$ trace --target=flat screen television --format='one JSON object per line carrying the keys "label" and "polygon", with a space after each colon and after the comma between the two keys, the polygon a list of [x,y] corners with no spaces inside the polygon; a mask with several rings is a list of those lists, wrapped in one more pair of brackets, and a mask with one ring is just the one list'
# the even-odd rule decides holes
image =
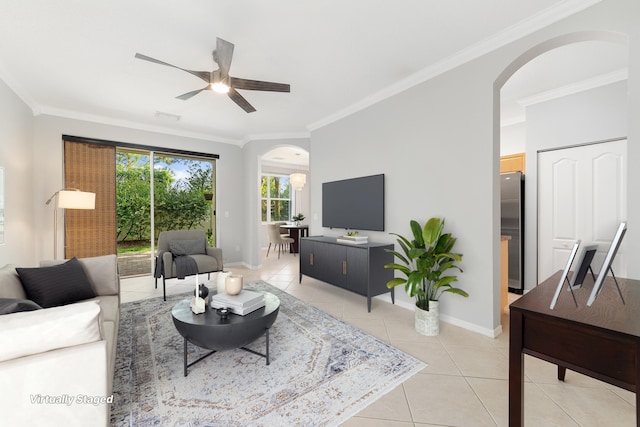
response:
{"label": "flat screen television", "polygon": [[384,231],[384,201],[385,197],[384,186],[384,174],[375,175],[330,182],[322,183],[322,226],[329,228],[340,228],[358,230]]}

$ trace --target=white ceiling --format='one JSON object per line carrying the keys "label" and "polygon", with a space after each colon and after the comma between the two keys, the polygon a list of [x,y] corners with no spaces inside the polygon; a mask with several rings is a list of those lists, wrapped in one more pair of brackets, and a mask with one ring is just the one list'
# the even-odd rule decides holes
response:
{"label": "white ceiling", "polygon": [[[0,7],[0,77],[38,114],[51,114],[239,144],[250,139],[305,136],[315,128],[542,27],[593,4],[600,0],[335,0],[313,1],[287,0],[186,0],[179,2],[164,0],[2,0]],[[217,67],[210,58],[218,36],[235,44],[231,76],[291,84],[291,93],[240,92],[258,110],[248,115],[225,96],[206,91],[187,101],[176,100],[177,95],[203,87],[203,81],[183,71],[135,59],[136,51],[186,69],[209,71]],[[534,70],[510,81],[503,91],[503,103],[517,109],[515,100],[577,79],[583,80],[594,76],[590,63],[606,63],[592,53],[582,53],[579,60],[555,66],[556,72],[545,75]],[[621,55],[613,54],[609,67],[599,67],[594,73],[608,73],[622,66]],[[180,116],[177,121],[157,112]]]}

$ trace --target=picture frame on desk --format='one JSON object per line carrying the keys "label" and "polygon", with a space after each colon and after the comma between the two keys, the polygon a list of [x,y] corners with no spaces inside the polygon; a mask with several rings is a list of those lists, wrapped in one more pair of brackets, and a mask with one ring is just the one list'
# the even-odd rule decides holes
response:
{"label": "picture frame on desk", "polygon": [[626,222],[621,222],[615,234],[601,268],[589,298],[587,302],[587,306],[591,306],[596,299],[603,285],[605,279],[608,273],[611,272],[613,279],[623,303],[625,303],[621,291],[611,267],[613,260],[614,260],[623,238],[626,232]]}
{"label": "picture frame on desk", "polygon": [[[578,250],[579,245],[580,247],[581,240],[576,240],[573,246],[566,264],[561,276],[555,292],[550,305],[550,309],[554,309],[562,289],[565,281],[569,282],[568,281],[567,277]],[[569,283],[569,289],[571,292],[575,303],[577,308],[577,302],[573,293],[573,289]]]}
{"label": "picture frame on desk", "polygon": [[598,244],[591,244],[583,247],[579,260],[577,263],[578,268],[572,276],[570,283],[570,288],[573,289],[581,288],[588,271],[590,271],[595,284],[596,278],[591,267],[591,263],[596,253],[598,248]]}

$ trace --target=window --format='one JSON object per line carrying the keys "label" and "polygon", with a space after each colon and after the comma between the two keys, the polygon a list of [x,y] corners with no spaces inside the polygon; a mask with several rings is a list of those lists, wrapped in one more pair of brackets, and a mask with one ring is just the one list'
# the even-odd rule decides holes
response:
{"label": "window", "polygon": [[263,222],[288,221],[291,219],[292,193],[288,175],[263,175],[261,179],[261,218]]}
{"label": "window", "polygon": [[154,269],[154,253],[155,240],[160,231],[168,229],[198,229],[206,231],[210,244],[215,247],[216,162],[219,155],[63,135],[64,147],[64,188],[76,188],[97,193],[95,210],[65,210],[65,258],[117,253],[120,276],[147,274]]}
{"label": "window", "polygon": [[206,231],[210,246],[215,246],[215,172],[216,160],[197,156],[129,148],[118,148],[116,153],[117,239],[120,276],[126,276],[149,273],[149,265],[142,262],[131,262],[134,258],[143,259],[146,253],[154,267],[151,249],[161,231],[191,229]]}

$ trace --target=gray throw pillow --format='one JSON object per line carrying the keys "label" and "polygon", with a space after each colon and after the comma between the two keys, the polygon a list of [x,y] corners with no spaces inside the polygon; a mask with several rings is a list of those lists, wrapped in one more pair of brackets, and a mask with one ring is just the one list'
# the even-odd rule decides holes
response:
{"label": "gray throw pillow", "polygon": [[96,296],[92,288],[88,278],[79,260],[75,257],[65,263],[48,267],[32,268],[15,268],[18,274],[22,283],[28,298],[32,300],[44,308],[65,305],[92,298]]}
{"label": "gray throw pillow", "polygon": [[191,255],[200,254],[206,254],[205,243],[204,239],[196,239],[194,240],[175,240],[169,241],[169,249],[171,253],[175,256]]}
{"label": "gray throw pillow", "polygon": [[31,300],[22,299],[6,298],[0,298],[0,315],[15,313],[18,312],[31,311],[43,308]]}

